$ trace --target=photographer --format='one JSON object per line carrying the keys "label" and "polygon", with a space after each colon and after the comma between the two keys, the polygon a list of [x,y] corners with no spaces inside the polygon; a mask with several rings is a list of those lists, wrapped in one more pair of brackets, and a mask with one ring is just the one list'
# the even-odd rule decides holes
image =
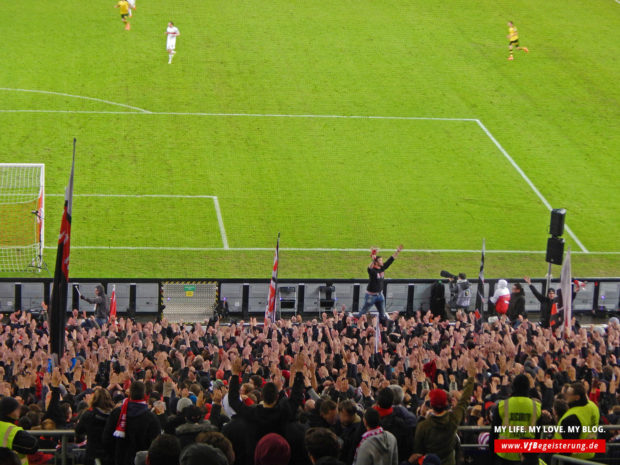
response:
{"label": "photographer", "polygon": [[470,285],[465,273],[460,273],[456,276],[446,271],[441,271],[441,276],[449,279],[450,283],[450,303],[449,301],[450,309],[454,312],[461,310],[468,311],[469,309],[471,296]]}

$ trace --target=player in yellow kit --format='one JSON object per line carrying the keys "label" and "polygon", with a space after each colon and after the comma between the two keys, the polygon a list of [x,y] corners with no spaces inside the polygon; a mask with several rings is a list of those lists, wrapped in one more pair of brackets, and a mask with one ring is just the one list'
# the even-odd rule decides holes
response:
{"label": "player in yellow kit", "polygon": [[126,0],[120,0],[115,6],[115,8],[119,8],[122,21],[125,23],[125,29],[128,30],[130,29],[130,24],[129,24],[127,19],[129,15],[130,9],[130,5],[128,1]]}
{"label": "player in yellow kit", "polygon": [[509,21],[507,25],[508,25],[508,29],[509,33],[508,33],[507,37],[509,41],[509,50],[510,54],[508,60],[514,60],[513,51],[513,46],[518,50],[522,50],[528,53],[529,51],[527,47],[519,47],[519,37],[517,28],[514,25],[512,21]]}

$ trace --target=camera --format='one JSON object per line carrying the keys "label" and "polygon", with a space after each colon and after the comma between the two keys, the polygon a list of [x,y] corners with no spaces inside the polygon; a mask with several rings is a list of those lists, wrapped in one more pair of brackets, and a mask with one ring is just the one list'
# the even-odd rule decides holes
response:
{"label": "camera", "polygon": [[441,270],[440,272],[440,276],[446,278],[453,280],[457,280],[458,278],[458,276],[451,273],[445,270]]}

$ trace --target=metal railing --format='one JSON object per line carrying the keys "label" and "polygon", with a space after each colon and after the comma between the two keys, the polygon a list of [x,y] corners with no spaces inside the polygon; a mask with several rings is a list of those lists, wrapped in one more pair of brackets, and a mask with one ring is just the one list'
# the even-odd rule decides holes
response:
{"label": "metal railing", "polygon": [[[68,446],[68,438],[75,437],[75,430],[28,430],[27,432],[37,437],[44,436],[60,438],[60,448],[59,452],[61,465],[67,465],[69,459]],[[598,462],[586,461],[566,456],[558,455],[554,455],[551,460],[560,460],[560,462],[551,462],[560,464],[565,463],[580,465],[585,464],[594,464],[605,465]],[[458,432],[464,433],[486,432],[490,432],[491,426],[458,426]],[[473,444],[461,444],[462,449],[475,449],[477,450],[488,449],[489,445]],[[615,425],[600,425],[601,429],[606,431],[613,430],[620,430],[620,424]],[[609,443],[605,444],[607,448],[613,448],[620,447],[620,443]],[[40,449],[41,452],[57,452],[59,449]],[[97,458],[94,465],[101,465]]]}
{"label": "metal railing", "polygon": [[581,465],[604,465],[606,464],[589,460],[579,459],[571,457],[560,455],[552,455],[551,465],[560,465],[564,463],[570,464]]}
{"label": "metal railing", "polygon": [[[28,430],[27,432],[37,437],[45,436],[48,437],[60,437],[60,459],[62,465],[67,465],[68,455],[68,443],[67,439],[70,437],[75,437],[75,430]],[[54,453],[58,451],[58,449],[39,449],[40,452],[45,452]]]}

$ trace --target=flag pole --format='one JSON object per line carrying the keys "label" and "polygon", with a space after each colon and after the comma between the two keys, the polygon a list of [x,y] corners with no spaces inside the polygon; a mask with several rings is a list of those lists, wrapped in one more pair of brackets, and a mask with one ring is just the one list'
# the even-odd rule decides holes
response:
{"label": "flag pole", "polygon": [[[277,318],[277,314],[278,304],[279,300],[277,291],[278,289],[278,277],[280,265],[279,246],[280,236],[280,232],[278,232],[277,241],[277,247],[278,265],[276,270],[275,279],[275,294],[274,311],[273,313],[274,323]],[[281,318],[281,305],[279,305],[279,309],[280,313],[279,317]]]}
{"label": "flag pole", "polygon": [[485,315],[484,304],[485,300],[484,295],[485,294],[484,287],[485,283],[484,276],[485,252],[485,239],[483,238],[481,254],[481,260],[478,281],[477,292],[475,306],[476,316],[476,320],[480,319]]}
{"label": "flag pole", "polygon": [[64,354],[66,312],[69,277],[70,247],[74,172],[76,148],[76,137],[73,140],[73,151],[71,172],[68,185],[65,190],[65,199],[58,243],[56,262],[48,319],[50,332],[49,351],[51,357],[57,365]]}
{"label": "flag pole", "polygon": [[265,312],[265,324],[267,327],[267,319],[271,320],[271,322],[275,322],[276,316],[276,299],[277,283],[279,264],[279,248],[280,232],[278,235],[275,253],[273,266],[266,307]]}

